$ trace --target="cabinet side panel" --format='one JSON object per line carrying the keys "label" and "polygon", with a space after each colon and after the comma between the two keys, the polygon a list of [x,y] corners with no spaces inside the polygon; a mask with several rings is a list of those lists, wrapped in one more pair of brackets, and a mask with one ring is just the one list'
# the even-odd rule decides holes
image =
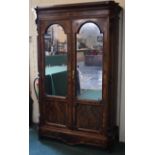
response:
{"label": "cabinet side panel", "polygon": [[110,96],[110,107],[109,112],[111,120],[110,124],[113,128],[116,124],[116,117],[117,101],[117,90],[118,84],[117,86],[118,80],[118,39],[119,41],[118,34],[118,21],[119,21],[118,17],[114,17],[116,18],[111,19],[110,30],[110,47],[111,53],[110,51],[111,57],[111,68],[110,72],[111,70],[110,77],[110,88],[109,92]]}

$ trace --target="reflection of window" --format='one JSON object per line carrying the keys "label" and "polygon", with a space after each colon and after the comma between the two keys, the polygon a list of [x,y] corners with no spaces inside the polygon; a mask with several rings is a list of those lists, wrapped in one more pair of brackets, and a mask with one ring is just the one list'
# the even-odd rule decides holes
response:
{"label": "reflection of window", "polygon": [[93,23],[87,23],[85,24],[81,27],[78,35],[77,36],[77,49],[101,49],[103,39],[103,35],[101,34],[99,29],[97,25]]}
{"label": "reflection of window", "polygon": [[60,25],[56,24],[53,25],[52,25],[48,28],[47,32],[44,37],[45,41],[45,53],[47,56],[50,55],[56,55],[63,54],[67,52],[67,39],[66,34],[65,34],[63,29]]}
{"label": "reflection of window", "polygon": [[44,36],[45,44],[45,51],[50,51],[51,43],[51,36],[49,34],[45,34]]}
{"label": "reflection of window", "polygon": [[97,36],[97,42],[103,42],[103,36]]}
{"label": "reflection of window", "polygon": [[58,45],[58,51],[62,53],[62,54],[67,52],[66,46],[67,48],[66,43],[67,42],[59,42]]}
{"label": "reflection of window", "polygon": [[87,48],[86,43],[82,42],[79,42],[78,49],[80,49]]}

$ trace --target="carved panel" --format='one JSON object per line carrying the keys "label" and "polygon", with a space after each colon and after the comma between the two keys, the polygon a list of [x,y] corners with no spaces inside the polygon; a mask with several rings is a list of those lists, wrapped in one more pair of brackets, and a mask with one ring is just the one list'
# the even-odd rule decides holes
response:
{"label": "carved panel", "polygon": [[46,115],[45,113],[46,117],[46,122],[51,123],[61,124],[62,125],[66,125],[66,103],[64,102],[59,102],[55,101],[53,102],[47,102],[46,105]]}
{"label": "carved panel", "polygon": [[90,105],[78,105],[77,108],[77,114],[76,112],[77,116],[76,118],[77,124],[77,128],[80,128],[94,130],[99,130],[99,129],[101,125],[101,116],[102,108],[100,106]]}

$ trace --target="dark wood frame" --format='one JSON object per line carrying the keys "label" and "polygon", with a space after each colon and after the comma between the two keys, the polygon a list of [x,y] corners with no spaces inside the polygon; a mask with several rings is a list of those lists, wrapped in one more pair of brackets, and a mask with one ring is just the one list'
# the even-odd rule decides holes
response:
{"label": "dark wood frame", "polygon": [[[86,144],[98,146],[102,147],[106,147],[110,145],[114,139],[116,122],[116,112],[117,90],[118,54],[118,27],[119,13],[121,8],[118,4],[113,1],[102,1],[104,2],[88,3],[75,4],[65,5],[61,5],[50,7],[36,7],[37,17],[36,21],[38,30],[38,50],[39,82],[39,104],[40,112],[39,135],[41,137],[48,137],[61,140],[67,143],[72,144]],[[90,21],[93,22],[100,28],[101,33],[103,33],[103,40],[104,44],[103,51],[104,49],[103,72],[103,76],[102,97],[102,101],[99,102],[95,101],[91,101],[77,100],[75,96],[75,77],[76,55],[76,35],[83,24]],[[52,96],[48,96],[45,94],[44,81],[44,68],[45,64],[44,59],[44,33],[48,26],[54,24],[60,24],[63,28],[67,36],[68,58],[68,94],[66,98],[62,97]],[[86,112],[87,116],[82,114]],[[86,119],[82,118],[85,117]]]}

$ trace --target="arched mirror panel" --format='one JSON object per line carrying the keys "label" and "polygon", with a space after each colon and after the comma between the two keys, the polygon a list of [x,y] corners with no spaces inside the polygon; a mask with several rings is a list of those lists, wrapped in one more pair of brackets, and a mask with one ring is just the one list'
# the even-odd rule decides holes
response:
{"label": "arched mirror panel", "polygon": [[76,87],[75,85],[77,99],[82,100],[102,100],[102,76],[103,52],[103,33],[101,33],[99,28],[95,23],[91,22],[86,22],[88,23],[83,24],[80,29],[78,34],[76,36],[76,63]]}
{"label": "arched mirror panel", "polygon": [[49,26],[44,35],[44,43],[45,61],[45,82],[44,80],[45,86],[45,91],[47,95],[58,96],[67,96],[67,51],[67,35],[66,35],[62,26],[58,24],[54,24],[50,26]]}

